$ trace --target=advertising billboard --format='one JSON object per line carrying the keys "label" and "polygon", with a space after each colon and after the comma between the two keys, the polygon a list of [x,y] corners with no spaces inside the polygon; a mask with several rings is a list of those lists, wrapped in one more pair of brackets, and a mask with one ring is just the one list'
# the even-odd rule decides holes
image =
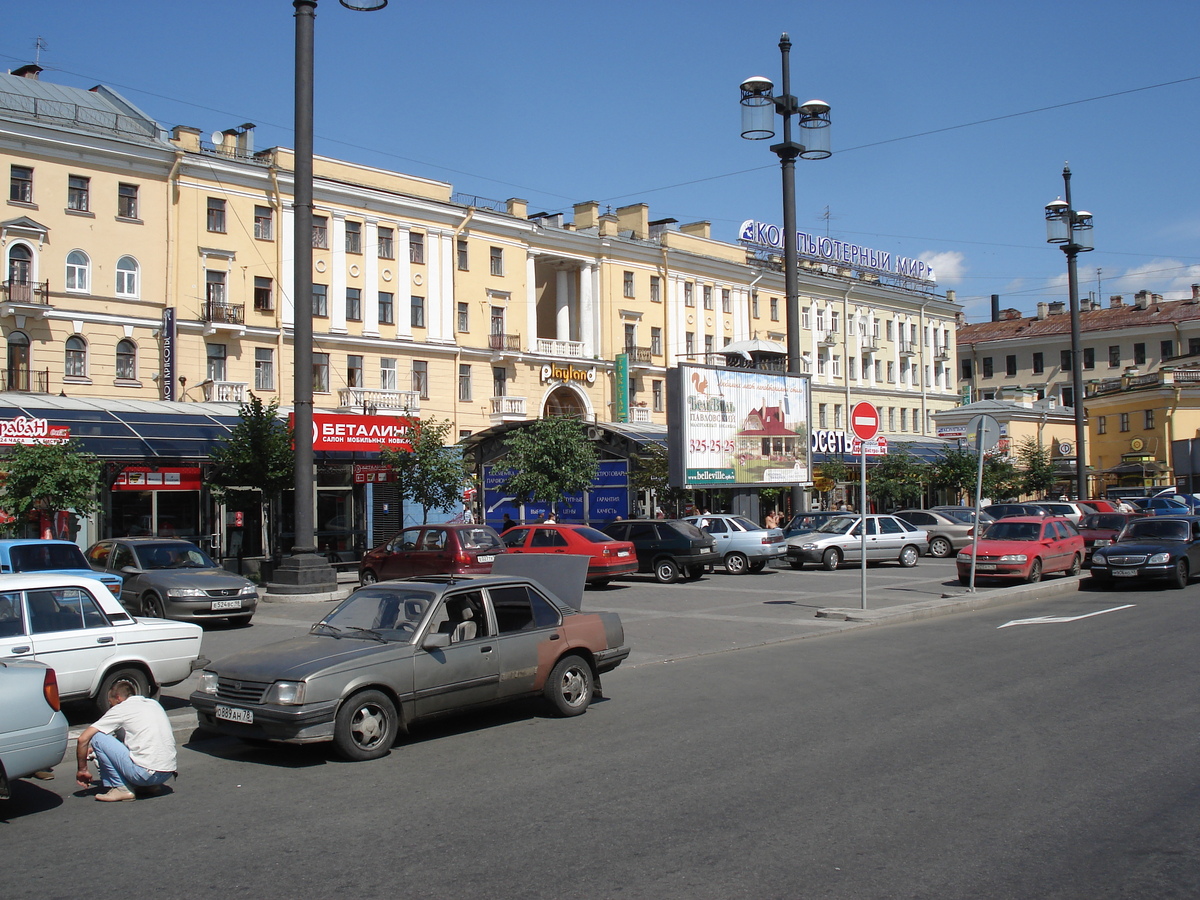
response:
{"label": "advertising billboard", "polygon": [[755,487],[809,484],[812,478],[810,443],[811,396],[809,376],[751,370],[683,364],[668,373],[668,441],[671,485],[689,488],[720,487]]}

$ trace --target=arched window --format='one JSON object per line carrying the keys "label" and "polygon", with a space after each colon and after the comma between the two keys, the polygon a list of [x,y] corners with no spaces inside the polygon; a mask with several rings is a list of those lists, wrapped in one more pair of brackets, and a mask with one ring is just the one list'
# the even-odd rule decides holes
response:
{"label": "arched window", "polygon": [[29,285],[32,279],[32,251],[24,244],[16,243],[10,248],[7,280],[14,285]]}
{"label": "arched window", "polygon": [[118,261],[116,267],[116,277],[115,292],[117,296],[136,298],[138,294],[138,283],[139,267],[137,262],[132,256],[123,256]]}
{"label": "arched window", "polygon": [[136,345],[132,340],[124,339],[116,344],[115,370],[117,379],[136,380]]}
{"label": "arched window", "polygon": [[76,250],[68,254],[66,269],[66,290],[85,292],[89,290],[89,277],[90,261],[86,253]]}
{"label": "arched window", "polygon": [[86,365],[87,345],[83,338],[76,335],[68,338],[65,344],[64,375],[70,377],[86,377]]}
{"label": "arched window", "polygon": [[6,382],[5,389],[12,391],[30,391],[30,342],[28,337],[20,331],[9,334],[7,341],[7,355]]}

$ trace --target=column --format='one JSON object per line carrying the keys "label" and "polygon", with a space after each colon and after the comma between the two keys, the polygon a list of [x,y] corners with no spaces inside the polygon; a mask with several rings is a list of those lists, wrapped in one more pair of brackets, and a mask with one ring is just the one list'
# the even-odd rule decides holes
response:
{"label": "column", "polygon": [[525,263],[526,277],[526,332],[524,342],[525,347],[536,352],[538,335],[537,324],[537,291],[535,259],[538,254],[535,250],[527,250]]}
{"label": "column", "polygon": [[593,264],[584,264],[579,271],[579,314],[580,330],[579,339],[583,345],[583,357],[588,358],[595,358],[601,355],[598,338],[600,333],[598,309],[596,302],[597,293],[594,282],[598,268]]}
{"label": "column", "polygon": [[379,336],[378,317],[379,265],[378,252],[378,221],[373,219],[366,219],[364,223],[363,271],[364,295],[362,299],[362,332],[364,336]]}
{"label": "column", "polygon": [[569,274],[567,270],[559,263],[556,274],[555,313],[556,329],[555,338],[560,341],[569,341],[571,337],[571,316]]}

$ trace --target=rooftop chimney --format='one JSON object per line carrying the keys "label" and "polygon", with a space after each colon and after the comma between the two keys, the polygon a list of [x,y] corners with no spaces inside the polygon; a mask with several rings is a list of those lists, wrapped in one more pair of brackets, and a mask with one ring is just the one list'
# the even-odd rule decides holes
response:
{"label": "rooftop chimney", "polygon": [[1200,284],[1191,284],[1192,293],[1191,300],[1193,302],[1200,302]]}
{"label": "rooftop chimney", "polygon": [[1110,309],[1116,309],[1123,308],[1123,295],[1110,295]]}
{"label": "rooftop chimney", "polygon": [[946,290],[946,301],[952,303],[956,302],[956,290]]}
{"label": "rooftop chimney", "polygon": [[1049,304],[1045,302],[1039,302],[1037,305],[1037,313],[1036,317],[1039,321],[1044,320],[1048,317],[1049,311]]}
{"label": "rooftop chimney", "polygon": [[1002,311],[1003,319],[1006,320],[1015,320],[1023,318],[1023,317],[1019,309],[1013,308],[1008,308]]}
{"label": "rooftop chimney", "polygon": [[999,322],[1001,318],[1000,311],[1000,295],[994,293],[991,297],[991,322]]}
{"label": "rooftop chimney", "polygon": [[1065,310],[1065,301],[1056,301],[1048,304],[1048,309],[1049,315],[1062,315]]}
{"label": "rooftop chimney", "polygon": [[574,204],[574,223],[577,230],[586,230],[594,227],[598,224],[599,214],[599,203],[595,201],[585,201],[585,202]]}
{"label": "rooftop chimney", "polygon": [[1144,310],[1148,308],[1150,302],[1151,296],[1150,292],[1146,290],[1142,290],[1135,294],[1135,305],[1137,309]]}

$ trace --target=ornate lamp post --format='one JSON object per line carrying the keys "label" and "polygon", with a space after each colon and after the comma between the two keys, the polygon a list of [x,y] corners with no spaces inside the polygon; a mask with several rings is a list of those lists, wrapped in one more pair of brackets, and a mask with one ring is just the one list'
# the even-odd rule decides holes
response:
{"label": "ornate lamp post", "polygon": [[1046,205],[1045,210],[1048,243],[1059,244],[1067,259],[1070,308],[1072,383],[1076,452],[1076,500],[1088,497],[1086,465],[1086,434],[1082,366],[1077,255],[1094,249],[1092,213],[1073,209],[1071,194],[1071,172],[1068,166],[1064,166],[1063,173],[1065,201],[1060,198]]}

